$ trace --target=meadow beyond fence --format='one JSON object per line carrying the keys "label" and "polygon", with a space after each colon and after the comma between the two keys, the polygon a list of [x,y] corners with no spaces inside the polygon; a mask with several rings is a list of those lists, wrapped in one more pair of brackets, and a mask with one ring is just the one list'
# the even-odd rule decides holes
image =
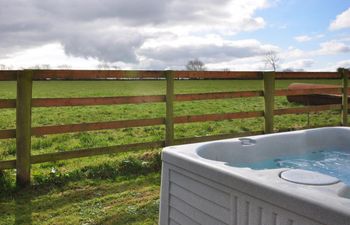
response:
{"label": "meadow beyond fence", "polygon": [[[276,131],[274,124],[274,116],[336,110],[340,111],[340,125],[347,126],[348,117],[348,70],[343,70],[336,72],[260,72],[200,71],[196,72],[182,71],[112,71],[100,70],[96,71],[82,70],[22,70],[18,71],[0,71],[0,81],[17,81],[17,94],[16,99],[0,99],[0,109],[16,108],[16,128],[0,130],[0,139],[16,139],[16,159],[0,161],[0,170],[9,169],[16,169],[16,181],[18,185],[23,186],[30,184],[31,164],[48,162],[83,157],[152,148],[159,148],[170,145],[213,140],[258,134],[269,133]],[[131,143],[123,145],[72,150],[34,155],[31,152],[31,139],[35,136],[103,130],[139,127],[147,127],[150,126],[165,126],[165,135],[163,140],[158,141]],[[144,103],[160,103],[165,104],[165,114],[160,117],[141,119],[132,119],[103,122],[83,123],[43,126],[32,126],[32,108],[39,107],[58,107],[91,106],[133,104],[142,104]],[[33,81],[47,81],[58,80],[67,82],[71,80],[86,80],[90,82],[124,80],[136,80],[146,82],[150,80],[160,80],[166,82],[166,93],[159,95],[92,97],[57,98],[32,98]],[[179,124],[254,118],[263,117],[263,130],[195,137],[174,138],[174,125]],[[174,103],[177,102],[242,98],[252,98],[260,96],[263,100],[263,110],[222,113],[188,115],[174,116]],[[209,80],[213,79],[261,80],[261,90],[219,92],[187,93],[174,94],[174,80],[190,80]],[[342,104],[296,107],[275,109],[275,97],[297,95],[307,95],[309,94],[337,94],[342,95]],[[280,89],[275,89],[275,81],[284,79],[327,79],[338,80],[342,82],[342,86],[334,88],[323,88],[298,90]],[[291,130],[290,126],[283,129],[277,131]]]}

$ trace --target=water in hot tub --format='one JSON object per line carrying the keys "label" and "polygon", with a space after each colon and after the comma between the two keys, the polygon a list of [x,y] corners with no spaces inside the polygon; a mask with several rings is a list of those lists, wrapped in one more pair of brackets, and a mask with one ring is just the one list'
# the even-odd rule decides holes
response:
{"label": "water in hot tub", "polygon": [[335,150],[322,150],[316,151],[302,155],[290,157],[283,157],[251,164],[247,167],[254,169],[265,169],[286,168],[301,169],[319,172],[325,174],[336,177],[341,180],[345,183],[350,185],[350,152],[339,151]]}

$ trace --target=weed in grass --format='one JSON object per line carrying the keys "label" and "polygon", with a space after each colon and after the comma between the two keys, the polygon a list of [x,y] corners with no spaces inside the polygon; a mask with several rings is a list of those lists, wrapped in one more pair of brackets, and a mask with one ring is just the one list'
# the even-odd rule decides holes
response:
{"label": "weed in grass", "polygon": [[44,169],[46,168],[61,167],[65,166],[66,162],[65,164],[65,161],[56,161],[54,162],[49,162],[40,164],[39,167]]}
{"label": "weed in grass", "polygon": [[117,164],[107,163],[103,163],[99,165],[92,167],[85,167],[81,169],[81,171],[84,175],[86,178],[93,179],[109,179],[114,178],[119,175],[119,172],[117,168]]}
{"label": "weed in grass", "polygon": [[0,147],[1,145],[4,150],[2,152],[0,149],[0,160],[4,158],[7,158],[11,156],[15,156],[16,152],[16,145],[15,140],[2,140],[4,141],[0,141]]}
{"label": "weed in grass", "polygon": [[72,180],[73,180],[71,174],[69,173],[61,173],[58,168],[54,167],[51,167],[49,172],[48,175],[34,175],[34,185],[39,185],[44,184],[58,186],[65,184],[67,181]]}
{"label": "weed in grass", "polygon": [[1,192],[8,192],[14,189],[14,186],[12,182],[11,183],[11,178],[8,176],[10,176],[8,172],[2,171],[0,169],[0,188]]}
{"label": "weed in grass", "polygon": [[32,147],[34,149],[39,149],[37,150],[44,149],[51,147],[53,143],[50,139],[46,137],[41,137],[43,138],[37,138],[33,140]]}
{"label": "weed in grass", "polygon": [[129,175],[134,174],[140,171],[142,171],[143,166],[141,161],[130,157],[129,158],[122,160],[120,164],[118,166],[118,170],[121,174],[125,175]]}

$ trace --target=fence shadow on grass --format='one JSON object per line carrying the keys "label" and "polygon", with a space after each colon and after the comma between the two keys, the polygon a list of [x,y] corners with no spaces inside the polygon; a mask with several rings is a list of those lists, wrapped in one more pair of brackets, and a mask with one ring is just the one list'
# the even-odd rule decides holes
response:
{"label": "fence shadow on grass", "polygon": [[15,225],[22,225],[26,224],[27,225],[31,225],[32,223],[32,199],[30,195],[24,195],[22,196],[20,195],[15,197]]}
{"label": "fence shadow on grass", "polygon": [[[108,224],[126,224],[124,223],[113,223],[121,220],[125,221],[126,218],[131,221],[141,221],[150,218],[155,221],[158,214],[158,200],[159,196],[158,192],[160,183],[160,177],[159,173],[151,173],[143,175],[138,175],[122,176],[113,180],[109,179],[93,179],[85,183],[75,183],[58,187],[33,186],[26,189],[24,193],[16,192],[13,198],[1,199],[0,201],[4,207],[0,207],[0,215],[6,215],[12,222],[6,224],[26,225],[46,223],[47,224],[53,223],[60,220],[68,215],[79,218],[79,220],[93,220],[104,221]],[[103,211],[98,206],[109,209],[108,215]],[[93,213],[102,213],[96,217],[92,216]],[[140,194],[139,198],[135,198],[135,194]],[[65,210],[69,210],[66,215]],[[120,214],[120,210],[125,213]],[[0,220],[0,224],[5,221]]]}

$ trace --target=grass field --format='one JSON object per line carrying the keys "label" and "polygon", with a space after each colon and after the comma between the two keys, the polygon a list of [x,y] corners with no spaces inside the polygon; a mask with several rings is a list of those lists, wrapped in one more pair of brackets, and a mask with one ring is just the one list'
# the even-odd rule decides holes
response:
{"label": "grass field", "polygon": [[[32,167],[33,185],[26,190],[20,192],[14,188],[14,170],[0,173],[0,224],[157,224],[160,177],[159,170],[160,162],[157,148],[136,152],[92,157],[40,164]],[[164,126],[129,128],[114,130],[54,135],[32,138],[32,154],[37,154],[85,148],[160,140],[164,139]],[[161,117],[165,115],[165,104],[161,103],[152,104],[74,107],[33,108],[33,126],[37,126],[144,118]],[[128,96],[161,94],[165,94],[165,81],[42,81],[34,82],[33,97],[37,98],[46,97]],[[181,102],[175,104],[175,115],[184,115],[263,110],[263,98],[254,98]],[[175,125],[175,138],[261,130],[263,126],[263,118],[235,120]],[[247,90],[262,90],[262,81],[204,80],[192,81],[175,81],[175,93],[192,93]],[[340,123],[340,114],[336,110],[306,115],[275,116],[275,129],[291,128]],[[16,151],[14,140],[0,140],[0,160],[13,159]],[[15,128],[15,109],[0,110],[0,129]],[[0,82],[0,98],[16,98],[15,82]],[[300,107],[288,102],[285,97],[277,97],[276,108]],[[295,81],[277,81],[276,88],[284,88]],[[300,82],[339,84],[338,80],[316,81],[303,81]]]}

